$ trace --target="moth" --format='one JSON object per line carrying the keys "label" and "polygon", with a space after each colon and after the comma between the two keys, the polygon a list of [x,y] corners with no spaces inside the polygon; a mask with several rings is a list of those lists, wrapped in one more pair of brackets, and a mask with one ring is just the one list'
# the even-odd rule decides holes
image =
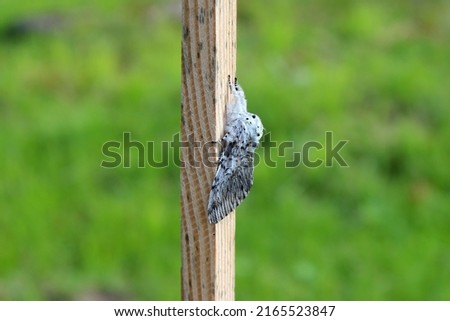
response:
{"label": "moth", "polygon": [[252,113],[247,112],[247,103],[243,89],[238,83],[236,77],[233,84],[228,76],[228,82],[232,95],[232,100],[227,106],[227,110],[225,132],[221,142],[222,149],[219,158],[217,168],[210,192],[208,204],[208,216],[210,224],[215,224],[222,220],[240,204],[247,196],[253,184],[254,160],[254,154],[256,149],[263,134],[263,126],[259,117]]}

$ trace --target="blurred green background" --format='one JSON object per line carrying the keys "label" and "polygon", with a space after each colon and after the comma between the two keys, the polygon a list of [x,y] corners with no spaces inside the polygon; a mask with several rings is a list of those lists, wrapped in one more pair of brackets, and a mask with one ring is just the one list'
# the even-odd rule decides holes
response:
{"label": "blurred green background", "polygon": [[[333,131],[335,140],[350,140],[341,153],[350,167],[284,168],[284,161],[290,159],[293,149],[284,157],[274,154],[277,169],[260,163],[255,170],[255,187],[238,211],[236,243],[236,299],[243,300],[450,300],[450,58],[450,1],[339,1],[311,0],[247,1],[238,2],[238,76],[246,91],[250,110],[260,115],[267,130],[275,141],[294,141],[297,152],[306,141],[324,141],[326,131]],[[137,168],[136,152],[130,169],[101,169],[103,142],[121,139],[123,132],[130,132],[134,141],[170,141],[180,125],[180,53],[181,31],[179,1],[107,0],[41,0],[34,3],[3,0],[0,8],[0,300],[87,299],[176,300],[180,298],[180,244],[179,169],[173,165],[163,169]],[[312,157],[325,157],[319,151]]]}

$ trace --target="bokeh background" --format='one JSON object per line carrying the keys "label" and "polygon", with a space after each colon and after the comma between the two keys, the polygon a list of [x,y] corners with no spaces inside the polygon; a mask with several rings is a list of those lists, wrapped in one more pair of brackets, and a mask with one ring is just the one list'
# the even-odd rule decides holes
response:
{"label": "bokeh background", "polygon": [[[236,298],[242,300],[450,300],[450,40],[450,1],[281,0],[273,1],[242,1],[238,2],[238,76],[246,91],[250,110],[260,115],[266,128],[276,142],[293,141],[296,148],[283,156],[273,153],[276,169],[260,163],[255,170],[255,184],[249,197],[238,210],[236,244]],[[159,142],[172,140],[180,126],[180,56],[181,26],[179,1],[131,0],[41,0],[36,2],[1,0],[0,13],[0,300],[90,299],[176,300],[180,298],[180,241],[179,170],[171,160],[178,152],[163,155],[157,148],[156,156],[170,161],[168,168],[137,168],[137,154],[132,152],[132,168],[102,169],[99,164],[104,158],[100,147],[108,140],[121,140],[123,132],[130,132],[133,140]],[[333,131],[335,140],[350,140],[341,153],[350,167],[284,168],[284,162],[307,141],[325,142],[325,131]],[[324,158],[323,151],[316,151],[311,157]]]}

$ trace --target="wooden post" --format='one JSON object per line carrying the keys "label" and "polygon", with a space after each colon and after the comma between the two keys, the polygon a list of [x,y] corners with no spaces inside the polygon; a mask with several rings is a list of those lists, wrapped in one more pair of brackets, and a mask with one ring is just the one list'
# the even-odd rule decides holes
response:
{"label": "wooden post", "polygon": [[229,97],[227,78],[235,76],[236,56],[236,0],[183,0],[182,11],[182,112],[181,138],[183,142],[187,142],[187,148],[182,148],[181,185],[181,200],[182,296],[182,300],[234,300],[234,266],[235,216],[233,212],[221,222],[215,225],[209,224],[207,216],[207,204],[209,193],[216,168],[212,165],[207,166],[203,147],[207,142],[220,141],[223,132],[225,117],[225,107]]}

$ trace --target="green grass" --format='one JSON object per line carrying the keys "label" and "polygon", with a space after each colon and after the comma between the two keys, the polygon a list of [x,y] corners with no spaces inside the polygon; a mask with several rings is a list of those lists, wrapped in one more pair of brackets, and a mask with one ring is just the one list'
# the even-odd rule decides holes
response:
{"label": "green grass", "polygon": [[[279,1],[273,2],[259,1],[240,1],[238,8],[238,75],[247,93],[250,110],[258,114],[275,141],[293,141],[297,152],[307,140],[325,141],[325,131],[333,131],[335,140],[350,140],[341,153],[350,167],[284,168],[285,158],[273,154],[277,168],[260,163],[255,170],[255,187],[238,211],[236,243],[236,299],[247,300],[450,300],[450,219],[449,120],[450,46],[449,2],[417,3],[382,1]],[[166,142],[180,129],[180,23],[175,1],[99,1],[94,5],[81,1],[43,1],[31,6],[8,0],[0,11],[0,281],[0,299],[76,299],[93,297],[139,300],[176,300],[180,298],[179,191],[179,169],[172,165],[164,169],[138,168],[135,153],[131,169],[101,169],[103,142],[121,139],[123,132],[131,132],[132,140]],[[63,21],[56,28],[30,33],[20,37],[6,35],[15,20],[56,14]]]}

